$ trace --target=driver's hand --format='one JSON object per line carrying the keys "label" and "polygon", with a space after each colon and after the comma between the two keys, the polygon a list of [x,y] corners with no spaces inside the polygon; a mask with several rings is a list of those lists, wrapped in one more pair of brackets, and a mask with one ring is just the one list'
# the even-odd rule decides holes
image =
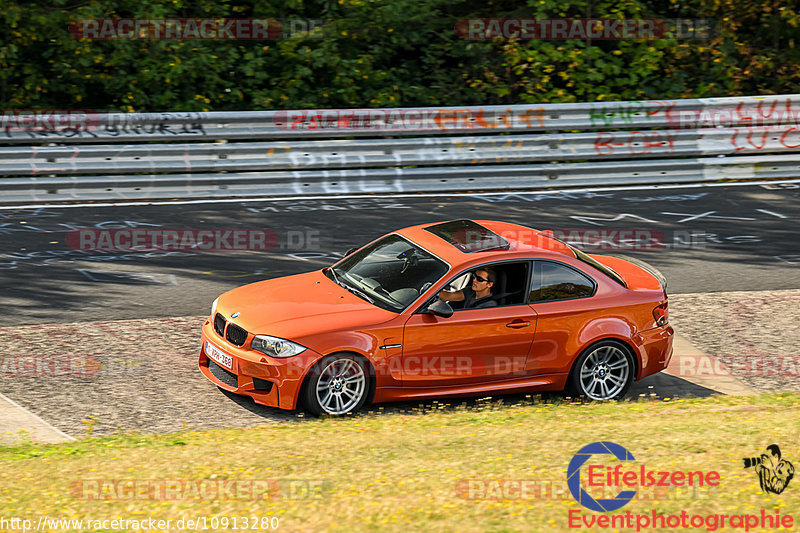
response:
{"label": "driver's hand", "polygon": [[450,291],[444,290],[439,293],[439,299],[447,302],[460,301],[464,300],[464,297],[462,291]]}

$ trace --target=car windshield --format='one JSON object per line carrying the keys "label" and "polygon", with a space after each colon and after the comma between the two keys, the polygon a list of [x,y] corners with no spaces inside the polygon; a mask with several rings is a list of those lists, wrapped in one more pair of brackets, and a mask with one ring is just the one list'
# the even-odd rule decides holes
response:
{"label": "car windshield", "polygon": [[380,307],[396,312],[402,312],[433,284],[444,276],[449,269],[448,265],[425,250],[396,234],[392,234],[382,238],[346,257],[332,268],[326,270],[326,276],[362,298]]}

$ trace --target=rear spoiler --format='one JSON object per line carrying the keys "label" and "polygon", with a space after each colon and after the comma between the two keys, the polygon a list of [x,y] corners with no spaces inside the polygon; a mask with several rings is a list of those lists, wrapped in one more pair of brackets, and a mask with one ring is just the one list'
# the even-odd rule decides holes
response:
{"label": "rear spoiler", "polygon": [[648,263],[636,258],[620,254],[607,254],[610,256],[619,258],[634,264],[654,276],[659,282],[665,295],[667,292],[667,279],[659,270]]}

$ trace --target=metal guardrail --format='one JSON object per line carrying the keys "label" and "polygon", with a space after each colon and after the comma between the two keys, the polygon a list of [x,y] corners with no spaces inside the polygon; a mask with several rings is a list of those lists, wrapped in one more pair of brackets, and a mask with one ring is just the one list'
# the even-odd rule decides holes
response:
{"label": "metal guardrail", "polygon": [[720,180],[800,177],[800,95],[777,96],[634,102],[581,103],[451,108],[133,114],[72,112],[68,115],[4,113],[0,125],[0,179],[0,202],[173,198],[389,192],[422,192],[711,181]]}

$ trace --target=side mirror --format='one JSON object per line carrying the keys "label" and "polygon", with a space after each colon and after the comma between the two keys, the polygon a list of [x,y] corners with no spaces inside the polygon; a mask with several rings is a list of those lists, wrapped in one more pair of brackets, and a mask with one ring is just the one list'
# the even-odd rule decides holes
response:
{"label": "side mirror", "polygon": [[453,315],[454,311],[450,305],[446,302],[438,298],[426,308],[424,312],[445,318],[449,318]]}
{"label": "side mirror", "polygon": [[352,247],[346,251],[344,255],[345,257],[348,256],[354,252],[358,250],[358,247]]}

